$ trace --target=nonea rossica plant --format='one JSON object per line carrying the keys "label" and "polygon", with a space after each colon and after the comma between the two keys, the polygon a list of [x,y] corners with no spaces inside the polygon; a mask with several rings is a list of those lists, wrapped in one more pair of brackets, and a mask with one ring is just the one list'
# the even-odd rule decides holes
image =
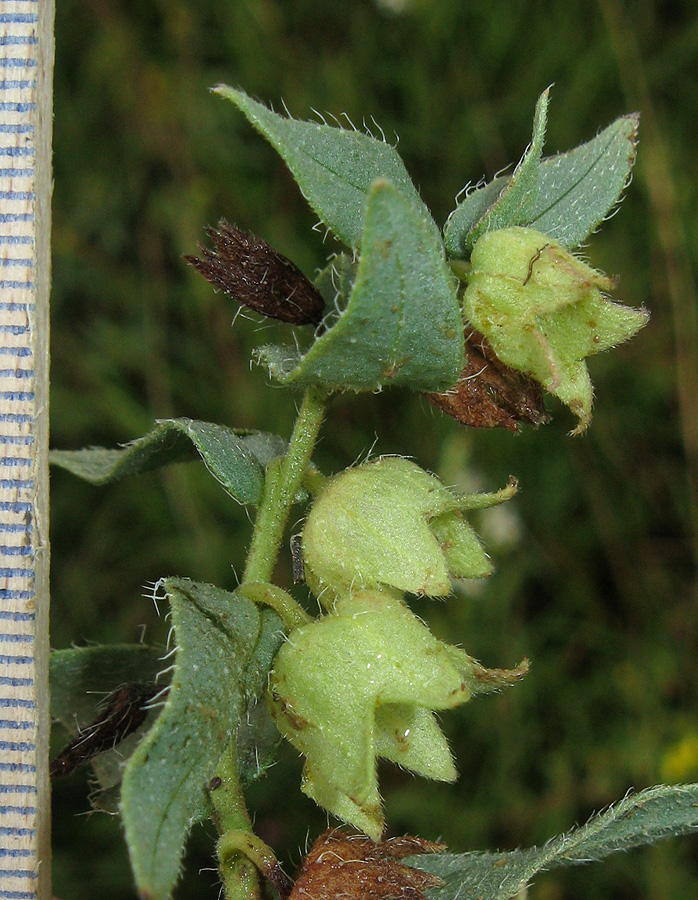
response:
{"label": "nonea rossica plant", "polygon": [[[593,391],[585,359],[631,338],[647,322],[647,313],[609,299],[615,281],[592,268],[575,253],[613,209],[629,179],[635,155],[638,116],[622,116],[587,142],[560,156],[543,157],[549,92],[536,105],[531,143],[514,171],[465,193],[441,230],[427,209],[393,146],[372,134],[278,115],[240,90],[219,86],[215,92],[235,105],[281,155],[318,218],[343,246],[311,283],[299,269],[261,239],[223,220],[208,233],[212,246],[187,259],[206,279],[244,306],[296,329],[286,344],[260,346],[254,354],[273,382],[303,396],[290,438],[185,419],[159,420],[147,435],[121,448],[54,452],[52,462],[96,484],[199,457],[228,494],[255,513],[245,572],[234,592],[179,577],[161,577],[153,596],[169,605],[173,644],[165,651],[142,645],[92,646],[54,652],[51,664],[53,715],[72,735],[51,766],[55,778],[90,763],[95,773],[94,807],[120,814],[138,893],[149,900],[164,900],[175,891],[191,826],[207,817],[216,824],[219,875],[228,900],[274,897],[472,897],[499,900],[517,896],[542,869],[600,859],[607,854],[698,828],[698,785],[660,786],[627,797],[583,827],[523,851],[455,854],[417,837],[388,838],[376,766],[383,757],[424,778],[452,783],[458,767],[435,715],[520,682],[529,672],[525,658],[513,669],[487,668],[462,649],[436,638],[410,607],[410,597],[449,598],[454,579],[487,579],[493,567],[468,515],[511,500],[517,489],[516,479],[490,493],[458,494],[410,459],[380,456],[335,474],[322,473],[312,459],[314,447],[333,396],[392,387],[414,390],[467,426],[517,429],[547,423],[546,392],[570,408],[578,435],[591,424]],[[244,799],[244,788],[272,763],[281,735],[305,758],[301,789],[347,829],[321,835],[300,868],[295,885],[282,873],[272,851],[254,833]],[[320,613],[314,617],[272,578],[293,504],[304,509],[304,528],[292,542],[295,579]]]}

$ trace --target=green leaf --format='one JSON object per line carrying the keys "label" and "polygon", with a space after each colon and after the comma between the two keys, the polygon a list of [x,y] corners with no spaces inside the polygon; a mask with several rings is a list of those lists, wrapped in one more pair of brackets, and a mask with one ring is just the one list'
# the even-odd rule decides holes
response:
{"label": "green leaf", "polygon": [[106,695],[126,683],[154,681],[158,673],[163,667],[161,660],[161,651],[143,644],[122,644],[57,650],[51,652],[50,663],[51,717],[71,734],[75,733],[76,727],[83,728],[95,720],[99,711],[99,705]]}
{"label": "green leaf", "polygon": [[123,778],[121,810],[134,874],[139,892],[152,900],[168,898],[178,878],[185,843],[191,824],[209,809],[206,788],[223,754],[231,748],[235,731],[248,710],[266,687],[268,672],[283,637],[280,618],[270,609],[260,609],[240,595],[185,579],[168,578],[159,583],[170,602],[177,643],[175,666],[168,698],[158,720],[132,756]]}
{"label": "green leaf", "polygon": [[698,831],[698,784],[674,786],[656,786],[637,794],[627,796],[613,807],[590,820],[586,825],[551,840],[545,846],[500,853],[478,852],[411,857],[403,862],[439,876],[445,881],[443,886],[429,891],[430,900],[453,900],[457,897],[476,897],[480,900],[509,900],[529,884],[536,874],[560,866],[577,865],[600,860],[614,852],[625,851],[666,838]]}
{"label": "green leaf", "polygon": [[528,224],[558,241],[564,248],[571,249],[580,246],[601,223],[618,201],[627,183],[635,160],[639,114],[629,114],[618,119],[590,141],[569,152],[544,160],[540,170],[538,195],[532,216]]}
{"label": "green leaf", "polygon": [[[60,726],[72,737],[78,729],[83,730],[101,717],[103,701],[118,688],[131,683],[147,683],[157,681],[163,689],[168,682],[157,675],[169,664],[162,662],[163,650],[140,644],[123,644],[52,650],[50,661],[51,714],[55,724]],[[253,782],[272,764],[275,749],[281,738],[279,733],[263,703],[256,703],[248,712],[238,727],[235,740],[240,778],[246,784]],[[160,709],[155,709],[137,731],[119,742],[118,746],[93,757],[91,764],[96,782],[89,799],[95,809],[114,814],[118,812],[121,785],[125,764],[156,717]]]}
{"label": "green leaf", "polygon": [[320,336],[304,356],[289,347],[262,347],[259,353],[260,361],[268,363],[271,375],[284,383],[315,384],[331,389],[373,390],[390,385],[405,385],[418,390],[443,390],[456,382],[463,366],[463,329],[454,279],[445,263],[440,239],[424,223],[398,189],[388,181],[379,178],[370,188],[367,201],[362,253],[354,279],[340,275],[338,285],[346,284],[350,290],[347,306],[330,329]]}
{"label": "green leaf", "polygon": [[490,208],[494,207],[510,181],[511,176],[499,176],[489,182],[473,188],[467,187],[465,197],[449,215],[444,228],[444,242],[448,256],[455,259],[468,259],[470,254],[468,235],[485,216]]}
{"label": "green leaf", "polygon": [[284,454],[286,445],[282,438],[271,434],[230,429],[224,426],[182,418],[158,421],[148,434],[118,449],[90,448],[73,451],[52,451],[49,458],[51,463],[65,469],[94,484],[102,484],[158,468],[173,463],[193,460],[201,457],[209,471],[230,495],[242,503],[257,504],[261,496],[266,465],[274,458]]}
{"label": "green leaf", "polygon": [[[468,258],[476,239],[486,230],[514,225],[530,226],[557,240],[567,250],[581,245],[606,217],[618,201],[627,182],[635,157],[639,118],[636,113],[619,118],[590,141],[566,153],[543,159],[537,167],[537,184],[533,185],[529,178],[520,178],[524,162],[529,159],[528,176],[533,168],[531,155],[536,145],[536,127],[534,123],[534,139],[529,150],[512,177],[501,176],[468,194],[450,215],[444,230],[444,239],[448,254],[455,258]],[[516,196],[508,198],[518,177],[523,203],[520,211],[526,214],[516,220]],[[511,210],[515,213],[508,223],[502,213]]]}
{"label": "green leaf", "polygon": [[381,176],[390,180],[410,204],[426,228],[437,231],[436,225],[418,193],[394,147],[363,132],[280,116],[239,90],[220,84],[214,91],[234,103],[254,126],[275,148],[287,164],[306,199],[324,224],[338,237],[353,249],[358,249],[361,241],[366,196],[372,183]]}
{"label": "green leaf", "polygon": [[[539,170],[545,136],[549,95],[549,88],[540,97],[535,108],[532,142],[503,190],[499,191],[497,198],[482,217],[465,233],[465,250],[469,253],[480,236],[490,230],[526,224],[533,212],[539,187]],[[445,231],[445,238],[449,251],[454,242],[458,245],[458,234],[463,235],[463,219],[467,220],[474,205],[474,198],[464,215],[457,209],[449,219]]]}

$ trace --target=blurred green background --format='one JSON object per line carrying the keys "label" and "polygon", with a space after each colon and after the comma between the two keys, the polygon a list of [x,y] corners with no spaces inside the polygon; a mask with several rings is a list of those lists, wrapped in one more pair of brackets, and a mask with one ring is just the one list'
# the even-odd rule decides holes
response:
{"label": "blurred green background", "polygon": [[[457,486],[496,489],[514,472],[522,488],[516,501],[482,516],[481,529],[498,570],[486,585],[466,585],[450,603],[415,604],[437,633],[461,644],[488,665],[512,665],[526,654],[533,666],[524,684],[500,697],[484,698],[443,718],[462,773],[456,786],[427,783],[387,766],[381,771],[391,832],[443,838],[453,850],[522,846],[544,841],[634,789],[662,781],[698,780],[698,503],[698,369],[695,284],[698,238],[695,124],[698,119],[698,15],[692,0],[579,0],[455,2],[444,0],[96,0],[90,4],[61,0],[56,21],[52,446],[110,445],[137,437],[157,418],[181,416],[290,433],[297,396],[268,385],[263,371],[249,367],[250,347],[278,336],[279,327],[239,318],[231,328],[235,307],[182,262],[220,215],[258,234],[312,275],[330,251],[284,165],[234,108],[207,91],[222,80],[307,119],[315,109],[378,121],[389,138],[397,132],[406,165],[440,224],[461,187],[518,160],[528,142],[535,99],[553,81],[547,154],[573,147],[626,111],[642,111],[639,161],[626,200],[585,251],[593,264],[620,277],[619,298],[652,311],[651,324],[630,344],[590,362],[598,396],[592,428],[584,438],[570,439],[573,417],[556,405],[553,425],[518,435],[463,429],[415,396],[395,391],[338,401],[332,408],[316,460],[329,473],[368,453],[407,453]],[[52,646],[138,639],[144,623],[148,640],[165,641],[166,629],[141,587],[166,573],[234,587],[251,529],[247,516],[196,463],[98,490],[60,471],[52,474]],[[118,820],[87,812],[86,777],[56,783],[54,798],[55,894],[65,900],[134,898]],[[685,838],[594,866],[544,875],[530,891],[530,900],[683,900],[698,895],[698,838]],[[277,849],[289,873],[327,820],[299,791],[300,760],[285,746],[279,763],[250,793],[258,833]],[[218,897],[210,828],[200,827],[193,836],[180,898]],[[277,579],[290,583],[288,559]]]}

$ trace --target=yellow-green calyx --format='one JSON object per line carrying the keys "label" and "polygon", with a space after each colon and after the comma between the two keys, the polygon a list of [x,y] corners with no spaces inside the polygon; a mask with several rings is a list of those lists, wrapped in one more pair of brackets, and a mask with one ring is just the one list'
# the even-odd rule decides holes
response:
{"label": "yellow-green calyx", "polygon": [[460,496],[453,493],[436,478],[405,458],[385,457],[347,470],[329,480],[311,509],[303,533],[302,543],[307,583],[326,608],[331,608],[336,598],[345,596],[352,590],[389,588],[430,596],[444,596],[451,591],[451,578],[481,578],[491,574],[492,567],[476,534],[463,515],[463,511],[495,505],[512,497],[517,487],[513,481],[497,493]]}
{"label": "yellow-green calyx", "polygon": [[332,612],[291,632],[277,656],[270,677],[268,695],[270,708],[281,733],[306,756],[302,790],[330,812],[379,840],[384,826],[376,772],[376,757],[387,758],[420,775],[442,781],[454,781],[457,773],[447,744],[432,711],[452,708],[468,701],[473,694],[495,690],[518,681],[528,670],[526,661],[513,671],[487,670],[461,650],[437,640],[394,591],[361,590],[338,600]]}
{"label": "yellow-green calyx", "polygon": [[467,286],[463,298],[463,314],[474,328],[486,336],[498,358],[506,365],[530,375],[570,408],[579,419],[575,433],[583,432],[591,421],[593,390],[585,362],[586,357],[621,343],[631,337],[647,323],[649,313],[612,302],[603,294],[614,287],[613,280],[592,268],[566,250],[556,241],[531,228],[511,227],[488,232],[477,241],[472,252],[471,267],[465,276]]}
{"label": "yellow-green calyx", "polygon": [[319,619],[292,629],[277,656],[269,680],[268,701],[279,730],[306,756],[302,789],[328,811],[379,840],[384,826],[376,772],[377,757],[387,758],[420,775],[442,781],[455,781],[456,769],[448,746],[433,713],[465,703],[475,694],[494,690],[519,680],[527,670],[527,662],[510,671],[486,669],[460,649],[438,641],[402,600],[404,590],[437,597],[451,591],[451,577],[482,577],[491,573],[491,566],[474,531],[463,517],[463,511],[491,506],[510,498],[517,488],[513,482],[497,493],[459,496],[409,460],[390,456],[347,470],[324,483],[307,519],[302,542],[307,582],[328,612]]}

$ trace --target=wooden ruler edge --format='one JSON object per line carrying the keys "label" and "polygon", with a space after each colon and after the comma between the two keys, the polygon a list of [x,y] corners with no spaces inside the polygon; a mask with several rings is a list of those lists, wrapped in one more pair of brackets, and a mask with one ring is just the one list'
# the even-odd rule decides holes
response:
{"label": "wooden ruler edge", "polygon": [[38,864],[37,893],[39,900],[48,900],[51,896],[51,837],[50,788],[48,768],[50,730],[49,657],[49,504],[48,450],[49,442],[49,306],[51,275],[51,203],[53,183],[52,174],[53,88],[55,0],[39,0],[37,87],[36,91],[35,174],[35,271],[36,298],[34,346],[35,372],[34,471],[35,493],[34,500],[35,544],[36,642],[35,646],[37,721],[37,797],[36,844]]}

